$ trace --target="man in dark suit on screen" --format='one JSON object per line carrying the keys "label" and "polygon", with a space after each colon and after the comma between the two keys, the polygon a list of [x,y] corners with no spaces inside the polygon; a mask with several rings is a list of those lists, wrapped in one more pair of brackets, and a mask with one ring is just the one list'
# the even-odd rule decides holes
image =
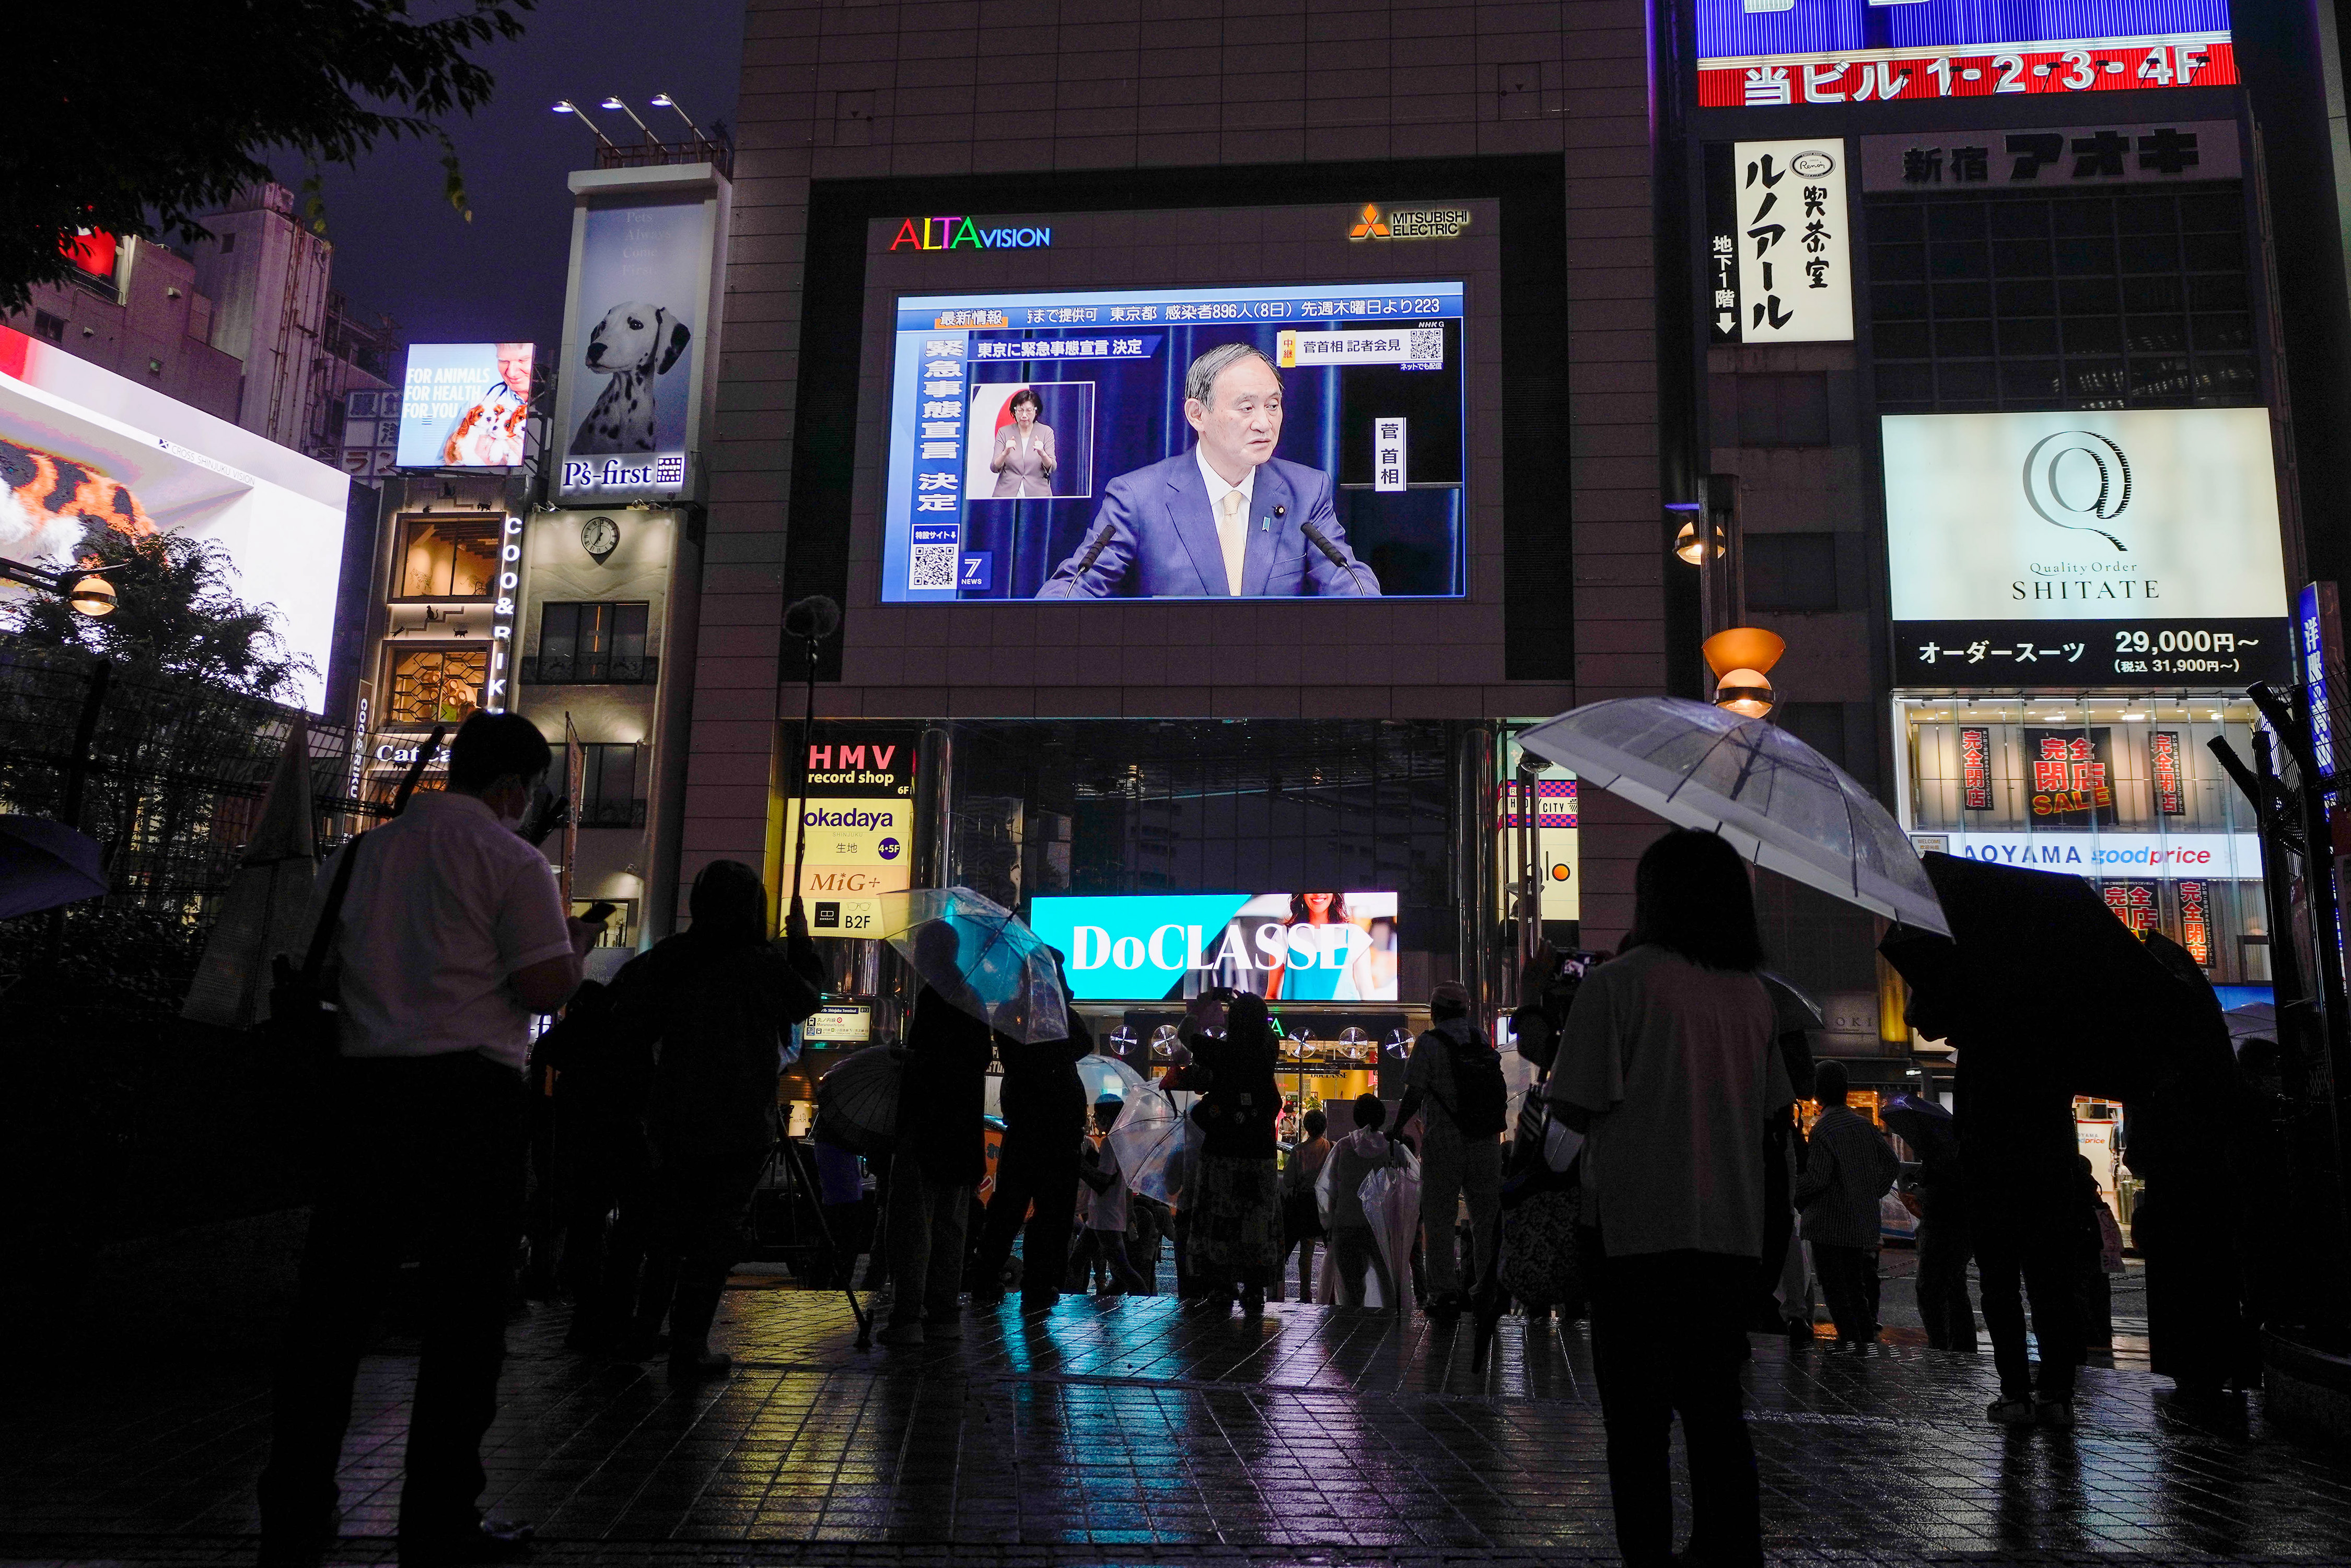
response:
{"label": "man in dark suit on screen", "polygon": [[1199,354],[1187,370],[1186,414],[1198,439],[1192,450],[1111,480],[1092,528],[1039,592],[1040,599],[1328,596],[1377,597],[1382,591],[1374,571],[1355,558],[1334,515],[1332,480],[1324,473],[1273,457],[1282,423],[1281,382],[1274,364],[1254,346],[1229,342]]}

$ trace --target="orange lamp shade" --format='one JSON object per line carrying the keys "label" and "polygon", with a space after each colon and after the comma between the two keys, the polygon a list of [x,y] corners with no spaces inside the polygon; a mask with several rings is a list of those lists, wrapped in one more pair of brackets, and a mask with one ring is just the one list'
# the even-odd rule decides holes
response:
{"label": "orange lamp shade", "polygon": [[1758,628],[1731,628],[1715,634],[1702,644],[1702,654],[1718,679],[1734,669],[1747,669],[1767,674],[1785,652],[1786,643],[1775,633]]}

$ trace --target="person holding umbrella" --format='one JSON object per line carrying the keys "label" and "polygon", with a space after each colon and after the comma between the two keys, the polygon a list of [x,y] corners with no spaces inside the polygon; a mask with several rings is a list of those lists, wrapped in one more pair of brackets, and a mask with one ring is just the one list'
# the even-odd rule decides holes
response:
{"label": "person holding umbrella", "polygon": [[1677,829],[1650,845],[1636,867],[1635,924],[1619,957],[1590,970],[1569,1013],[1547,1092],[1554,1116],[1583,1134],[1584,1257],[1594,1261],[1593,1345],[1619,1546],[1627,1563],[1661,1564],[1673,1560],[1669,1444],[1676,1413],[1684,1426],[1695,1520],[1689,1557],[1713,1563],[1761,1564],[1759,1479],[1740,1404],[1739,1373],[1764,1223],[1762,1151],[1767,1120],[1792,1103],[1771,1000],[1758,975],[1763,957],[1749,878],[1736,851],[1714,833]]}
{"label": "person holding umbrella", "polygon": [[1086,1091],[1073,1065],[1093,1051],[1091,1036],[1074,1011],[1069,1013],[1069,1038],[1025,1043],[1004,1037],[996,1042],[1004,1071],[1000,1087],[1000,1110],[1005,1125],[993,1194],[987,1207],[975,1275],[990,1303],[1002,1298],[995,1285],[1010,1254],[1016,1234],[1022,1238],[1022,1312],[1050,1312],[1059,1299],[1067,1268],[1081,1177],[1079,1145],[1087,1125]]}
{"label": "person holding umbrella", "polygon": [[1907,1092],[1889,1101],[1880,1112],[1884,1124],[1917,1152],[1920,1163],[1913,1191],[1918,1207],[1916,1293],[1929,1348],[1976,1353],[1977,1342],[1974,1311],[1968,1293],[1967,1272],[1970,1252],[1967,1202],[1954,1120],[1949,1112],[1926,1095]]}
{"label": "person holding umbrella", "polygon": [[902,1346],[961,1338],[958,1311],[970,1205],[985,1169],[985,1076],[996,1042],[977,1000],[955,978],[961,942],[954,925],[943,920],[922,925],[916,936],[915,967],[928,978],[918,996],[909,1028],[885,1230],[893,1296],[889,1322],[876,1336],[882,1343]]}
{"label": "person holding umbrella", "polygon": [[[1969,1003],[1959,987],[1943,991],[1914,985],[1907,1018],[1923,1038],[1949,1040],[1959,1050],[1957,1083],[1959,1170],[1968,1198],[1984,1324],[1991,1338],[2002,1392],[1987,1408],[1987,1417],[1999,1426],[2070,1427],[2076,1370],[2083,1359],[2080,1308],[2074,1280],[2077,1143],[2070,1091],[2055,1073],[1998,1042],[1999,1020]],[[2026,1298],[2041,1356],[2037,1370],[2026,1352]]]}

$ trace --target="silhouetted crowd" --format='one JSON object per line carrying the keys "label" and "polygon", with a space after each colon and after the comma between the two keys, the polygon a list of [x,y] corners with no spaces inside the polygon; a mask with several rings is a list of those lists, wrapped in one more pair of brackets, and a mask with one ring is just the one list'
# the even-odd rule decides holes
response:
{"label": "silhouetted crowd", "polygon": [[[336,1536],[336,1473],[359,1356],[403,1258],[418,1259],[424,1334],[400,1514],[403,1563],[485,1562],[522,1549],[529,1529],[482,1517],[482,1458],[524,1236],[544,1290],[570,1296],[569,1349],[590,1356],[665,1360],[674,1381],[726,1375],[710,1332],[759,1194],[795,1203],[808,1282],[886,1297],[885,1346],[947,1341],[1017,1288],[1021,1313],[1048,1318],[1070,1297],[1156,1294],[1166,1260],[1186,1313],[1262,1324],[1295,1256],[1298,1300],[1470,1321],[1482,1337],[1506,1312],[1589,1325],[1620,1544],[1628,1563],[1674,1562],[1667,1453],[1677,1416],[1689,1454],[1695,1561],[1760,1563],[1758,1484],[1737,1375],[1758,1330],[1813,1344],[1815,1298],[1852,1352],[1879,1339],[1884,1237],[1915,1230],[1917,1306],[1931,1347],[1973,1350],[1979,1303],[2001,1385],[1988,1417],[2006,1427],[2070,1429],[2075,1370],[2111,1336],[2108,1281],[2124,1268],[2122,1232],[2079,1148],[2070,1085],[2007,1039],[2018,1027],[1959,988],[1915,989],[1911,1021],[1959,1049],[1956,1107],[1917,1094],[1857,1106],[1844,1062],[1814,1060],[1801,997],[1765,973],[1747,868],[1715,835],[1670,831],[1638,863],[1634,925],[1616,956],[1542,954],[1526,972],[1507,1064],[1457,984],[1435,987],[1394,1108],[1374,1092],[1299,1115],[1280,1087],[1281,1040],[1261,997],[1213,988],[1189,1000],[1165,1075],[1081,1073],[1096,1047],[1073,1009],[1059,1038],[1024,1040],[999,1030],[957,975],[954,930],[925,926],[914,945],[922,986],[882,1093],[887,1135],[847,1136],[820,1112],[811,1145],[778,1136],[778,1088],[794,1026],[818,1010],[825,969],[796,913],[781,943],[766,936],[768,893],[750,866],[714,861],[693,883],[689,928],[628,962],[605,987],[580,980],[594,927],[565,916],[545,861],[515,828],[551,757],[525,720],[483,714],[458,733],[445,790],[350,843],[320,873],[321,929],[339,966],[333,1161],[312,1224],[277,1386],[272,1459],[261,1485],[266,1563],[314,1563]],[[2281,1240],[2261,1184],[2281,1171],[2282,1058],[2256,1040],[2226,1078],[2176,1072],[2130,1105],[2121,1153],[2139,1184],[2131,1231],[2145,1265],[2155,1368],[2199,1398],[2253,1375],[2252,1333],[2275,1310]],[[541,1129],[538,1214],[522,1203],[535,1121]],[[1133,1134],[1146,1096],[1167,1112],[1147,1145]]]}

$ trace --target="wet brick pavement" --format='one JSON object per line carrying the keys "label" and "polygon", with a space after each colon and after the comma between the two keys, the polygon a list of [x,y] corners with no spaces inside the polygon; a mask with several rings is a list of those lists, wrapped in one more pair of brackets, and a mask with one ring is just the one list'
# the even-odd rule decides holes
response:
{"label": "wet brick pavement", "polygon": [[[563,1312],[538,1307],[518,1323],[488,1460],[495,1511],[539,1521],[542,1564],[954,1563],[1005,1568],[1085,1563],[1449,1564],[1614,1561],[1599,1419],[1583,1333],[1506,1324],[1486,1375],[1468,1373],[1468,1334],[1380,1314],[1289,1305],[1264,1329],[1178,1317],[1165,1298],[1065,1304],[1044,1323],[1008,1312],[970,1312],[961,1343],[858,1353],[841,1299],[782,1289],[730,1291],[720,1338],[743,1362],[727,1382],[674,1391],[660,1368],[586,1362],[560,1351]],[[2162,1380],[2131,1368],[2085,1370],[2075,1433],[2007,1435],[1982,1418],[1994,1387],[1989,1360],[1896,1344],[1859,1354],[1757,1337],[1750,1386],[1772,1560],[1805,1563],[2351,1562],[2351,1456],[2294,1446],[2264,1428],[2257,1400],[2199,1416],[2168,1407]],[[123,1371],[0,1405],[0,1563],[221,1563],[250,1560],[253,1481],[266,1453],[267,1396],[255,1375],[137,1367],[133,1350]],[[343,1472],[347,1537],[337,1562],[388,1562],[413,1360],[392,1347],[366,1361]]]}

